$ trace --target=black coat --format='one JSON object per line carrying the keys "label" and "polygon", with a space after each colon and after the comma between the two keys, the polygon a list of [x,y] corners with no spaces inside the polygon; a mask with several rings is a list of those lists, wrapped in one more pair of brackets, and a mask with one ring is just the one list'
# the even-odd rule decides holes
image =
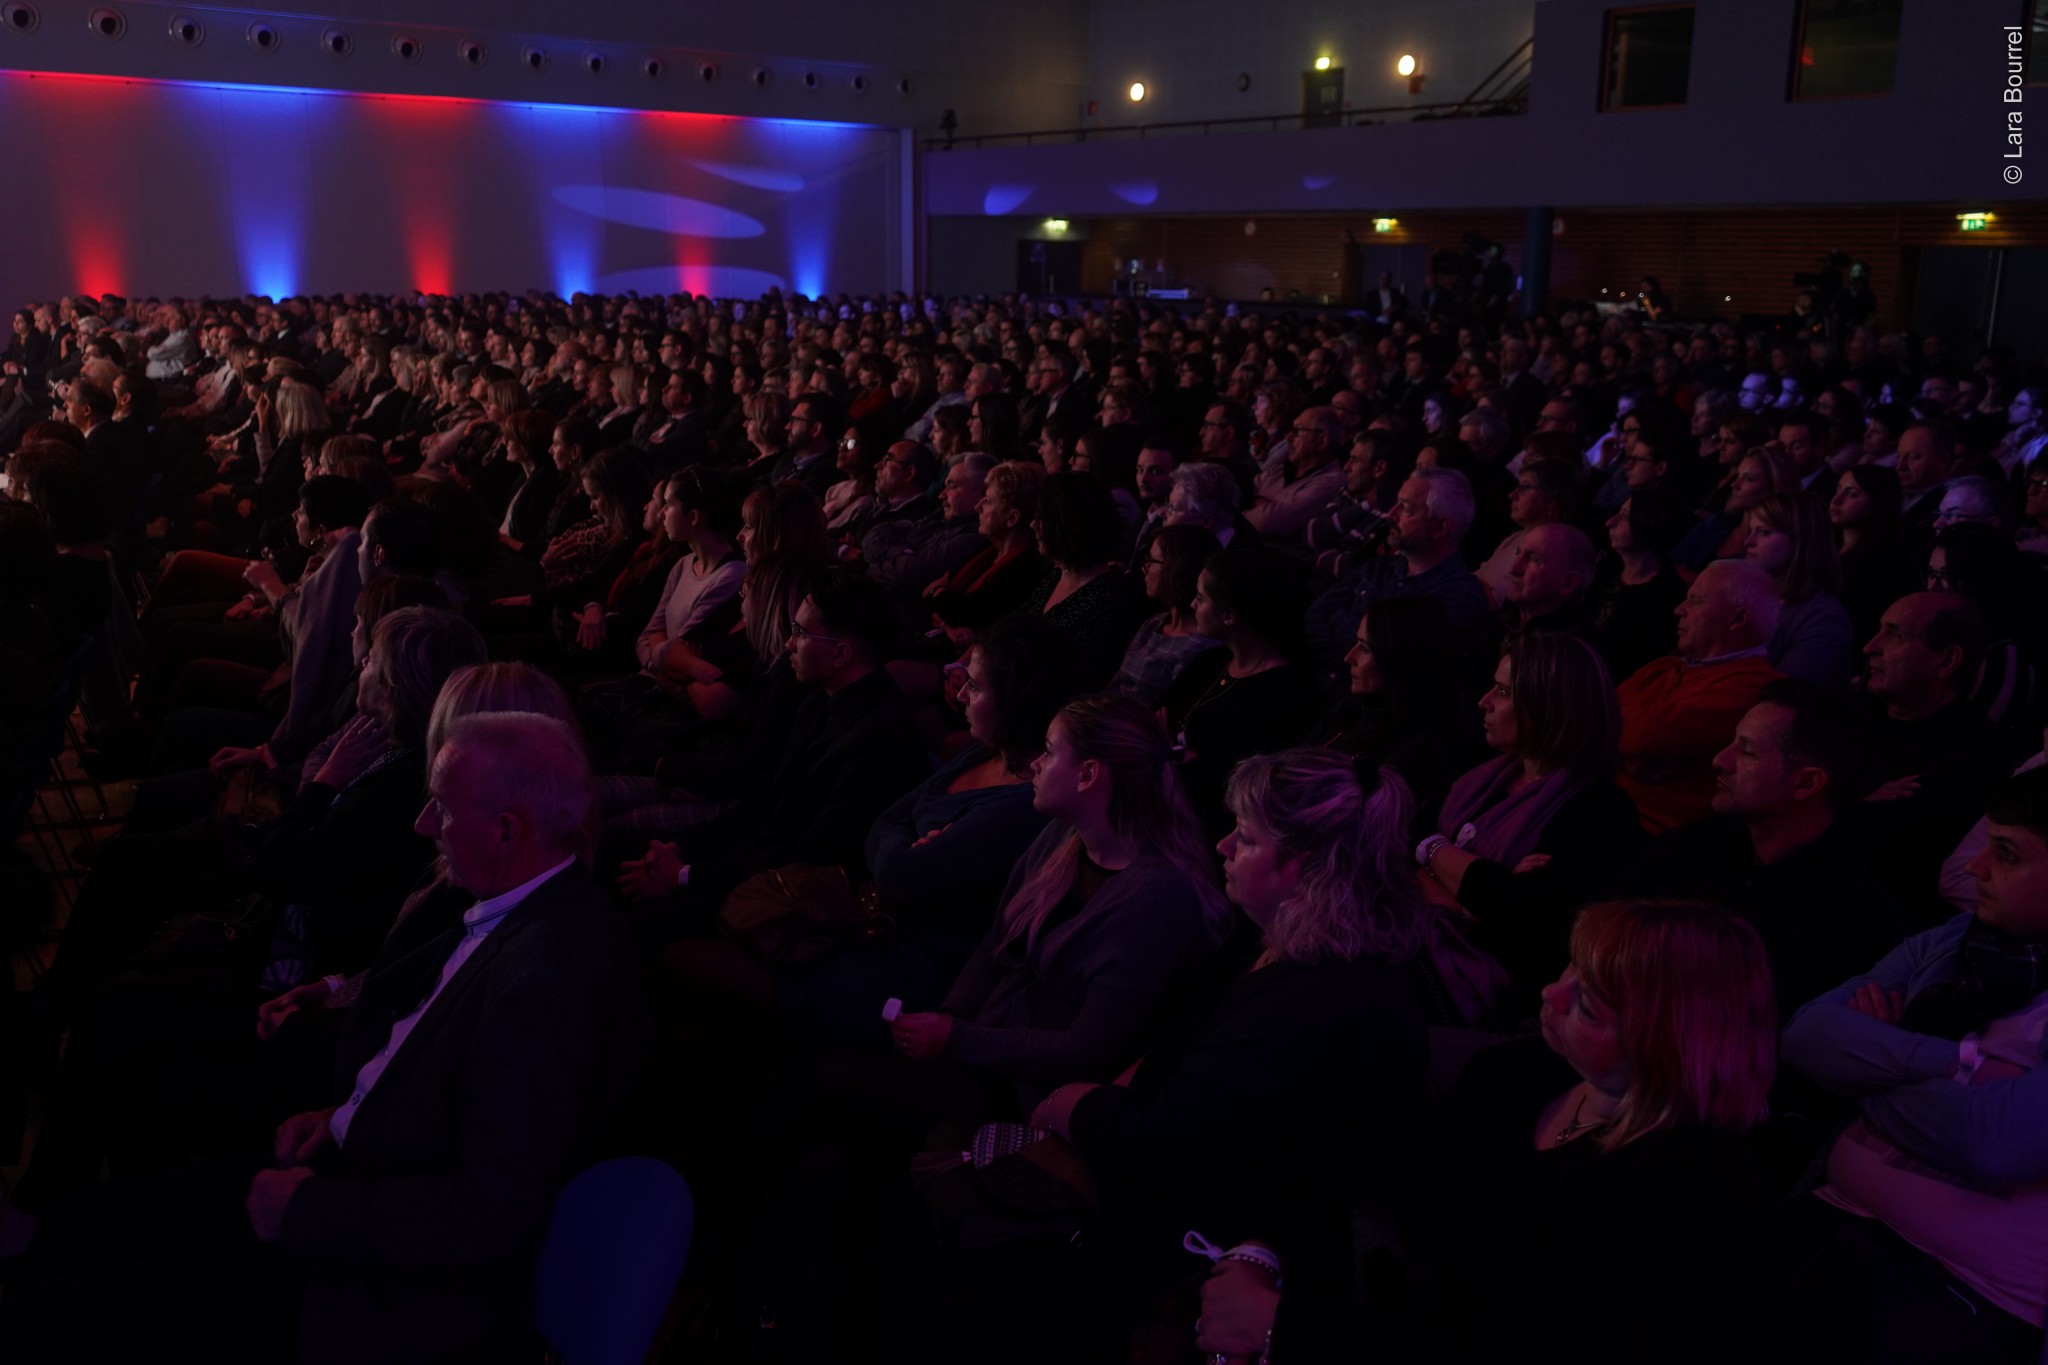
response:
{"label": "black coat", "polygon": [[[355,1114],[344,1146],[295,1192],[284,1217],[282,1245],[307,1276],[300,1317],[299,1362],[441,1362],[539,1359],[532,1314],[535,1262],[557,1194],[592,1155],[597,1136],[636,1078],[650,1030],[642,983],[624,923],[586,869],[574,864],[532,892],[488,935],[421,1019]],[[373,972],[338,1041],[336,1095],[348,1096],[362,1067],[388,1042],[391,1027],[432,990],[458,929]]]}
{"label": "black coat", "polygon": [[777,762],[738,805],[688,834],[681,852],[691,871],[689,895],[716,901],[753,874],[793,863],[843,866],[858,880],[864,875],[866,835],[877,815],[931,772],[907,702],[886,670],[879,668],[833,695],[815,693],[798,708]]}

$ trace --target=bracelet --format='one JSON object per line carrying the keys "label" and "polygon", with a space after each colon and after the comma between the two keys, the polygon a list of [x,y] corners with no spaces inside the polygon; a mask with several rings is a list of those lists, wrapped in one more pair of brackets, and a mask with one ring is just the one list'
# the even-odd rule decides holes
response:
{"label": "bracelet", "polygon": [[1425,870],[1429,869],[1430,860],[1436,851],[1451,841],[1443,834],[1431,834],[1424,839],[1415,847],[1414,854],[1418,866]]}
{"label": "bracelet", "polygon": [[1262,1246],[1244,1244],[1232,1248],[1222,1254],[1219,1260],[1233,1260],[1256,1265],[1266,1270],[1271,1276],[1275,1290],[1283,1289],[1283,1278],[1280,1260],[1271,1250]]}

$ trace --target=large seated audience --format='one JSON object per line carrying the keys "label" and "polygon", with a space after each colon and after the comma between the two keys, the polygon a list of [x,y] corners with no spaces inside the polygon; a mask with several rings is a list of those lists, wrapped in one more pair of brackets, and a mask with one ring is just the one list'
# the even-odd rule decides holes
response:
{"label": "large seated audience", "polygon": [[555,1200],[578,1170],[620,1153],[670,1160],[697,1193],[694,1252],[667,1319],[670,1359],[836,1361],[2041,1361],[2047,1312],[2048,996],[2048,372],[1998,349],[1956,358],[1936,338],[1808,319],[1761,331],[1579,306],[1524,320],[1432,290],[1432,310],[1358,313],[1038,299],[605,297],[59,298],[20,309],[0,361],[0,764],[16,839],[75,706],[90,775],[135,782],[120,827],[88,846],[61,920],[15,849],[1,921],[26,969],[5,995],[2,1120],[39,1115],[25,1168],[0,1203],[0,1359],[540,1361],[535,1265]]}

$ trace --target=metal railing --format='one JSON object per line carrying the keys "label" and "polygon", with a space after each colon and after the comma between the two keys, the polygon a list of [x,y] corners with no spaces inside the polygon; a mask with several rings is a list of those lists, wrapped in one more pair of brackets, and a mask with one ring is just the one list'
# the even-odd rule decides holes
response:
{"label": "metal railing", "polygon": [[1382,106],[1331,113],[1295,113],[1132,124],[1110,124],[972,135],[949,134],[922,140],[927,152],[1011,144],[1029,146],[1044,143],[1080,142],[1168,135],[1205,135],[1216,132],[1269,131],[1526,114],[1533,59],[1533,37],[1524,41],[1464,98],[1455,101]]}

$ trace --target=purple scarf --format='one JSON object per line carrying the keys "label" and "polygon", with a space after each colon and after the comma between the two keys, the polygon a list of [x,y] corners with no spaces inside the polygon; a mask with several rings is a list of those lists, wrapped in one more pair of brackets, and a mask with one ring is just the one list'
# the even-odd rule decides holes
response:
{"label": "purple scarf", "polygon": [[[1439,831],[1468,852],[1511,868],[1535,850],[1545,828],[1558,811],[1590,783],[1561,768],[1509,794],[1506,786],[1522,769],[1521,759],[1503,755],[1482,764],[1455,781],[1441,810]],[[1469,823],[1474,829],[1471,838],[1460,838],[1460,831]]]}

